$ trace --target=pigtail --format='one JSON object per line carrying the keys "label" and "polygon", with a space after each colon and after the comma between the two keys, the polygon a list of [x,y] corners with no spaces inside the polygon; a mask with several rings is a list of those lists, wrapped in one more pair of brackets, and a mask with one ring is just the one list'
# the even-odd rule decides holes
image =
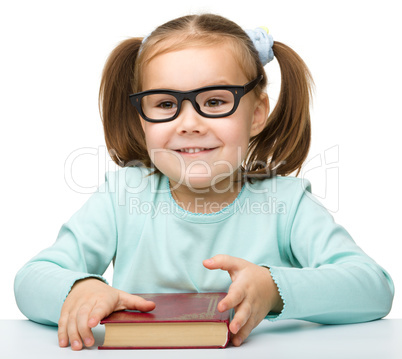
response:
{"label": "pigtail", "polygon": [[275,175],[281,175],[286,176],[297,170],[296,176],[300,173],[301,167],[307,156],[309,150],[311,135],[310,113],[309,108],[313,82],[311,75],[304,61],[289,47],[279,42],[274,42],[273,50],[281,71],[281,88],[277,104],[268,119],[263,131],[251,139],[248,159],[245,171],[246,177],[253,178],[271,177]]}
{"label": "pigtail", "polygon": [[101,80],[99,96],[99,107],[103,124],[106,144],[111,158],[119,165],[123,167],[129,165],[129,162],[134,160],[139,161],[146,165],[149,161],[149,157],[146,150],[144,133],[137,113],[135,109],[131,104],[129,98],[129,94],[133,93],[134,73],[135,64],[140,46],[142,42],[142,38],[130,38],[119,44],[112,52],[108,58],[103,71]]}

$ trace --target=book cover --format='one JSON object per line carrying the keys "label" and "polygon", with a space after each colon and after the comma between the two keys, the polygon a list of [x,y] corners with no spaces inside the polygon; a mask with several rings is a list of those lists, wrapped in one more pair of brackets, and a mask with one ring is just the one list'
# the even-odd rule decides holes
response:
{"label": "book cover", "polygon": [[160,293],[156,294],[137,294],[146,299],[155,302],[156,306],[152,312],[143,312],[126,310],[113,313],[100,322],[105,325],[105,343],[98,349],[130,349],[163,348],[224,348],[228,345],[230,332],[228,327],[230,320],[230,311],[220,313],[217,309],[217,304],[225,297],[226,293]]}

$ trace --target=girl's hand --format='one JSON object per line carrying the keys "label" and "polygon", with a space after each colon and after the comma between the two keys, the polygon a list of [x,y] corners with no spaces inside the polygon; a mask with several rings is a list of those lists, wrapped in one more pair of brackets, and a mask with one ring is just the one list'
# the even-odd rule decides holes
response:
{"label": "girl's hand", "polygon": [[116,289],[108,285],[97,279],[89,278],[75,282],[62,307],[59,323],[58,331],[59,347],[67,347],[70,340],[72,350],[78,350],[82,349],[84,345],[88,347],[94,345],[95,341],[91,329],[97,326],[103,318],[115,311],[127,309],[144,311],[145,312],[155,309],[155,303],[146,300],[142,298]]}
{"label": "girl's hand", "polygon": [[239,346],[247,338],[250,333],[266,316],[270,311],[279,312],[283,309],[283,304],[276,285],[272,278],[268,268],[259,266],[242,259],[226,255],[217,255],[212,258],[203,261],[203,265],[210,270],[220,269],[228,271],[232,281],[227,296],[218,303],[218,309],[221,313],[234,307],[235,314],[230,324],[229,329],[234,335],[232,342],[235,346]]}

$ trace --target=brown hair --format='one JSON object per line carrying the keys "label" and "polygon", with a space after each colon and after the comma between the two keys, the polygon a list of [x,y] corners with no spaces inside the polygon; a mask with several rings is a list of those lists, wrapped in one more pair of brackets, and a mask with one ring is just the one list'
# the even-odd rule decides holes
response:
{"label": "brown hair", "polygon": [[[231,44],[235,57],[244,73],[250,81],[258,76],[262,75],[263,79],[254,91],[258,97],[267,85],[267,77],[252,41],[238,25],[223,17],[211,14],[183,16],[158,27],[142,44],[143,38],[130,38],[118,45],[109,56],[102,74],[99,97],[99,105],[104,128],[106,144],[112,158],[119,166],[128,166],[140,163],[145,166],[153,167],[146,148],[145,137],[138,114],[129,101],[129,94],[141,91],[143,65],[159,54],[190,46],[208,46],[226,42]],[[307,67],[301,58],[289,47],[279,42],[274,42],[273,50],[281,70],[281,87],[277,104],[268,118],[264,130],[250,140],[248,154],[242,169],[246,176],[252,178],[270,177],[274,174],[287,175],[297,170],[297,175],[308,153],[310,142],[310,123],[309,104],[313,82]]]}

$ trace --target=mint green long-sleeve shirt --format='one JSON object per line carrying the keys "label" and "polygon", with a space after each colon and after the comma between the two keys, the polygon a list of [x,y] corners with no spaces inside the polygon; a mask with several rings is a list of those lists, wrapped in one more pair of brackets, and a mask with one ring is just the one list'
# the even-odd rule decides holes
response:
{"label": "mint green long-sleeve shirt", "polygon": [[202,261],[218,254],[226,254],[244,259],[256,264],[269,267],[284,302],[284,309],[277,315],[267,315],[268,320],[300,319],[322,323],[350,323],[379,319],[390,312],[395,288],[388,273],[358,247],[344,228],[336,223],[324,207],[311,195],[308,181],[290,177],[277,177],[246,184],[234,202],[219,212],[208,214],[197,214],[186,211],[177,205],[171,196],[168,178],[159,174],[149,176],[149,170],[142,168],[126,168],[106,175],[106,181],[86,203],[61,229],[54,245],[44,250],[28,262],[17,274],[15,280],[15,297],[20,310],[31,320],[50,325],[57,324],[63,303],[75,281],[88,277],[97,277],[102,280],[102,275],[113,260],[114,266],[112,286],[130,293],[227,291],[232,281],[226,271],[211,271],[202,266]]}

